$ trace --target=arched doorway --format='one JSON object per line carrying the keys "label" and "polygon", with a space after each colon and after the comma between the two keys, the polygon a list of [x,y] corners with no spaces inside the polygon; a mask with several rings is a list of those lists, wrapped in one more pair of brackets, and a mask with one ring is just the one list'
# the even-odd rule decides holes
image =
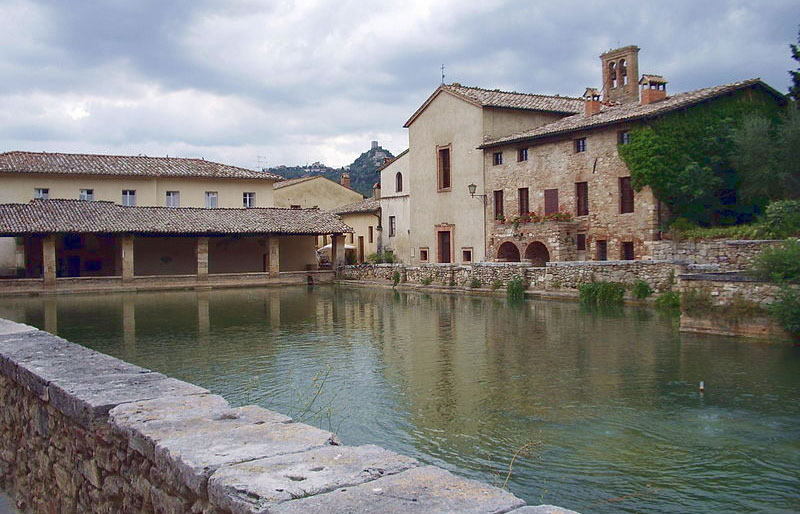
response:
{"label": "arched doorway", "polygon": [[515,244],[511,242],[505,242],[499,247],[497,255],[497,260],[501,262],[520,262],[520,254],[519,250]]}
{"label": "arched doorway", "polygon": [[525,253],[525,258],[531,262],[533,266],[543,267],[549,260],[549,252],[547,248],[542,242],[534,241],[527,246]]}

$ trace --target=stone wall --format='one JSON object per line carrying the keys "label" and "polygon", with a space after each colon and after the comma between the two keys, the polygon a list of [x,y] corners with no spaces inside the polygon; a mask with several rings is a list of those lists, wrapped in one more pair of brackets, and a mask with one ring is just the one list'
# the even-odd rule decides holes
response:
{"label": "stone wall", "polygon": [[677,282],[677,274],[681,272],[682,268],[668,261],[584,261],[576,262],[547,263],[547,269],[546,285],[548,289],[577,289],[579,284],[596,281],[618,282],[630,285],[639,280],[646,281],[655,292],[670,291]]}
{"label": "stone wall", "polygon": [[[289,417],[254,406],[232,408],[223,398],[201,388],[112,358],[27,326],[0,319],[0,487],[12,495],[22,512],[51,513],[191,513],[200,514],[320,512],[510,512],[525,504],[508,492],[475,482],[372,445],[355,447],[341,446],[332,433],[292,421]],[[567,512],[541,508],[524,507],[524,512]]]}
{"label": "stone wall", "polygon": [[751,266],[754,258],[765,248],[781,243],[779,240],[714,240],[692,241],[674,241],[663,240],[659,241],[650,241],[645,243],[647,253],[649,258],[656,260],[673,260],[686,263],[717,266],[721,270],[734,270],[745,269]]}

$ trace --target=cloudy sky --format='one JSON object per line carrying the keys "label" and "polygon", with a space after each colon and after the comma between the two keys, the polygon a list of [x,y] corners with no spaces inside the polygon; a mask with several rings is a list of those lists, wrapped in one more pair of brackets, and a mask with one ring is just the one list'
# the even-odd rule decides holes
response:
{"label": "cloudy sky", "polygon": [[600,86],[599,53],[614,47],[635,44],[640,47],[640,73],[660,73],[670,81],[668,92],[679,92],[758,76],[783,93],[790,83],[787,70],[799,67],[790,57],[788,45],[797,41],[800,7],[798,0],[728,1],[583,1],[410,0],[373,2],[344,0],[270,1],[57,0],[51,1],[0,0],[0,151],[18,150],[160,155],[199,157],[250,168],[321,161],[334,167],[350,163],[376,139],[395,154],[408,146],[404,122],[439,84],[444,63],[447,82],[526,92],[580,96],[586,86]]}

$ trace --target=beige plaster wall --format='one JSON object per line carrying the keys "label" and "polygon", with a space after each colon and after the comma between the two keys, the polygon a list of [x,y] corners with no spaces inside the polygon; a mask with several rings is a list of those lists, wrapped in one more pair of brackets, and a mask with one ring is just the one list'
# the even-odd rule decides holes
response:
{"label": "beige plaster wall", "polygon": [[242,237],[209,237],[209,274],[221,273],[266,272],[265,263],[268,263],[268,257],[265,262],[265,256],[268,252],[266,242],[266,237],[260,236],[246,236]]}
{"label": "beige plaster wall", "polygon": [[316,252],[314,242],[314,236],[281,236],[279,240],[280,271],[302,271],[309,268],[316,269],[317,265]]}
{"label": "beige plaster wall", "polygon": [[[494,219],[494,190],[504,191],[504,215],[509,219],[519,214],[518,188],[528,187],[530,210],[540,215],[544,213],[544,189],[558,189],[559,209],[572,213],[578,224],[575,234],[570,234],[571,240],[561,243],[575,245],[576,233],[585,233],[587,237],[587,251],[583,254],[576,254],[578,260],[595,260],[597,240],[608,240],[608,260],[621,259],[621,242],[633,241],[635,258],[640,259],[650,253],[644,243],[655,238],[658,224],[656,202],[649,187],[634,193],[634,213],[619,214],[619,178],[631,175],[617,151],[617,133],[623,127],[611,127],[589,133],[576,133],[569,138],[529,145],[527,161],[517,162],[517,149],[525,146],[513,145],[487,149],[484,158],[487,174],[487,230],[489,235],[488,250],[491,259],[495,259],[500,242],[507,239],[508,226],[498,225]],[[577,217],[576,182],[588,182],[589,215]],[[585,136],[587,143],[586,152],[574,153],[574,139]],[[493,166],[493,152],[503,151],[503,165]],[[522,247],[533,241],[523,229]],[[545,242],[552,256],[554,250]]]}
{"label": "beige plaster wall", "polygon": [[134,240],[134,274],[139,276],[154,275],[182,275],[195,274],[197,269],[196,246],[196,237],[145,237],[137,236]]}
{"label": "beige plaster wall", "polygon": [[487,108],[483,110],[483,126],[484,134],[488,137],[500,137],[527,130],[537,126],[543,125],[557,120],[564,116],[562,114],[520,110]]}
{"label": "beige plaster wall", "polygon": [[274,201],[276,207],[289,207],[293,205],[299,205],[304,208],[317,207],[324,210],[331,210],[337,207],[357,202],[364,198],[361,194],[323,177],[317,177],[312,179],[296,183],[283,187],[274,190]]}
{"label": "beige plaster wall", "polygon": [[[371,254],[377,252],[377,244],[379,235],[377,229],[379,219],[375,214],[369,213],[358,213],[354,214],[344,214],[340,216],[345,223],[354,229],[351,240],[351,234],[346,234],[346,244],[352,244],[356,249],[356,255],[358,260],[359,237],[363,237],[364,243],[364,259]],[[370,242],[369,235],[370,226],[372,228],[373,234],[372,242]]]}
{"label": "beige plaster wall", "polygon": [[[382,245],[385,250],[391,250],[396,258],[405,263],[411,262],[410,228],[409,220],[411,199],[409,195],[395,196],[381,199],[382,217],[382,222],[383,230],[381,231]],[[389,218],[394,215],[396,222],[396,229],[395,236],[390,236],[390,223]]]}
{"label": "beige plaster wall", "polygon": [[[410,190],[411,179],[410,174],[410,160],[408,152],[393,160],[389,165],[382,169],[380,174],[381,192],[381,199],[394,196],[403,196],[408,194]],[[403,187],[401,191],[396,191],[396,177],[397,173],[401,173],[403,180]]]}

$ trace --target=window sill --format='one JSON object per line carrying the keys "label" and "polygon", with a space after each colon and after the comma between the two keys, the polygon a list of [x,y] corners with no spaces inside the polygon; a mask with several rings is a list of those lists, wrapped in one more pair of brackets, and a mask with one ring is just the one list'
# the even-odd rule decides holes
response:
{"label": "window sill", "polygon": [[451,192],[452,190],[452,188],[441,188],[437,189],[437,192],[441,193],[446,192]]}

